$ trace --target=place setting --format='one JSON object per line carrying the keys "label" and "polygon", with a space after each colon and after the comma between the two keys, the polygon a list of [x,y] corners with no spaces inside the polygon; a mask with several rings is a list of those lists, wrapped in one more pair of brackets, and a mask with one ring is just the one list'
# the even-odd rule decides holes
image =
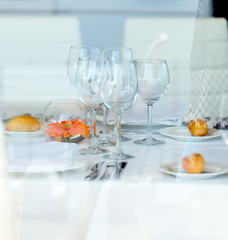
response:
{"label": "place setting", "polygon": [[[178,179],[195,180],[200,180],[214,178],[228,173],[228,166],[226,162],[227,150],[227,142],[225,139],[225,146],[220,147],[219,151],[215,151],[213,145],[208,146],[206,145],[199,145],[198,143],[207,141],[223,137],[226,138],[221,130],[215,129],[213,127],[210,123],[205,120],[197,118],[199,119],[190,120],[186,126],[165,128],[161,129],[160,133],[167,137],[172,138],[179,141],[188,141],[185,150],[181,157],[178,161],[174,161],[170,163],[160,165],[159,170],[163,173],[170,175]],[[195,142],[198,144],[191,144]]]}
{"label": "place setting", "polygon": [[189,130],[187,126],[182,126],[180,127],[169,127],[160,129],[160,134],[176,140],[187,141],[198,142],[205,141],[220,137],[222,136],[222,132],[216,129],[210,128],[209,128],[206,134],[201,136],[193,135]]}
{"label": "place setting", "polygon": [[[112,143],[110,140],[110,146],[116,146],[116,150],[109,154],[110,150],[101,147],[102,141],[98,141],[96,129],[97,125],[96,120],[96,110],[101,106],[108,102],[110,108],[117,110],[117,116],[131,106],[135,100],[137,89],[137,81],[134,61],[122,61],[117,63],[113,63],[112,69],[108,60],[97,56],[93,56],[89,57],[81,57],[72,64],[68,62],[68,73],[71,68],[69,64],[72,66],[73,76],[75,73],[75,82],[70,82],[80,97],[80,100],[66,99],[58,99],[50,101],[45,108],[40,119],[30,114],[22,114],[11,118],[5,126],[4,134],[13,138],[8,139],[7,154],[10,158],[9,165],[10,171],[16,171],[39,172],[44,172],[46,167],[47,172],[52,171],[61,171],[73,169],[89,163],[90,156],[94,155],[105,154],[102,158],[109,160],[120,161],[131,158],[134,156],[126,155],[121,151],[121,139],[116,136]],[[55,143],[63,147],[68,145],[74,147],[74,153],[68,149],[71,158],[67,158],[62,155],[64,164],[60,167],[60,164],[56,158],[58,155],[52,157],[52,162],[48,168],[48,152],[53,150]],[[111,76],[111,69],[118,80],[123,81],[124,88],[115,90],[111,95],[106,95],[103,100],[102,96],[106,90],[114,85]],[[118,98],[119,92],[124,91],[132,87],[132,93],[116,102],[112,102],[110,98]],[[32,139],[36,139],[40,134],[46,136],[46,140],[40,147],[39,143],[33,143]],[[87,159],[87,161],[80,161],[76,159],[72,165],[72,158],[73,153],[79,159]],[[27,137],[24,145],[20,143],[23,137]],[[116,161],[116,165],[117,173],[121,165]],[[45,152],[47,156],[40,156],[39,152]],[[24,155],[24,161],[17,159],[20,154],[22,160]],[[128,101],[128,104],[122,105],[124,101]],[[105,79],[106,85],[101,85]],[[116,127],[120,127],[120,120]],[[53,165],[56,161],[56,166]],[[14,142],[8,140],[15,140]],[[90,53],[92,52],[92,46]]]}
{"label": "place setting", "polygon": [[44,133],[41,129],[41,124],[38,118],[35,117],[30,114],[21,114],[23,115],[18,115],[11,118],[5,125],[5,129],[4,133],[7,135],[14,137],[32,137],[44,135]]}
{"label": "place setting", "polygon": [[159,170],[164,173],[181,179],[194,180],[207,179],[214,178],[218,176],[223,175],[228,173],[228,165],[224,164],[216,163],[217,162],[211,163],[212,162],[205,163],[203,171],[199,173],[189,173],[184,170],[181,163],[175,162],[176,163],[172,163],[161,165],[159,168]]}
{"label": "place setting", "polygon": [[[200,180],[214,178],[228,173],[228,165],[224,162],[226,162],[224,157],[218,156],[212,152],[208,151],[206,151],[202,149],[201,151],[191,151],[190,153],[186,153],[178,160],[180,161],[176,161],[169,163],[160,165],[159,170],[163,173],[170,175],[178,179],[195,180]],[[221,162],[215,162],[218,158]],[[226,152],[223,153],[226,154]]]}
{"label": "place setting", "polygon": [[178,179],[191,180],[198,180],[209,179],[224,175],[228,173],[228,166],[225,158],[223,157],[227,155],[227,151],[226,147],[221,148],[218,154],[216,154],[208,147],[200,145],[193,145],[194,142],[198,143],[205,142],[223,137],[223,131],[213,128],[210,123],[205,120],[197,118],[188,122],[185,126],[161,128],[160,130],[160,134],[172,139],[179,141],[183,141],[187,142],[185,153],[181,154],[184,155],[177,161],[165,164],[161,164],[159,168],[160,172],[170,175]]}
{"label": "place setting", "polygon": [[[78,154],[78,145],[74,143],[82,143],[88,136],[90,132],[90,126],[84,123],[89,120],[88,117],[83,117],[88,114],[88,109],[79,100],[71,99],[58,99],[48,103],[43,112],[41,119],[39,119],[31,115],[20,115],[11,119],[6,125],[4,134],[6,131],[13,134],[6,134],[6,155],[8,159],[8,168],[9,172],[39,173],[56,172],[61,172],[78,169],[89,165],[89,160]],[[14,134],[15,131],[18,134]],[[40,139],[40,133],[42,136]]]}
{"label": "place setting", "polygon": [[[140,155],[131,150],[135,149],[146,151],[162,149],[162,145],[166,146],[166,138],[177,140],[192,142],[208,141],[222,136],[222,132],[210,126],[206,120],[197,118],[190,121],[186,124],[182,120],[181,106],[176,103],[159,103],[169,89],[171,83],[168,63],[163,59],[134,59],[132,49],[119,47],[102,49],[96,46],[84,45],[70,47],[67,65],[67,72],[68,82],[75,92],[77,99],[53,99],[45,107],[39,116],[28,113],[15,116],[5,123],[4,133],[12,139],[19,139],[13,143],[9,141],[6,149],[9,160],[9,171],[21,172],[20,171],[33,173],[38,172],[62,172],[86,167],[84,180],[99,180],[103,181],[119,179],[128,165],[135,161]],[[226,169],[225,165],[214,164],[206,162],[202,172],[193,175],[185,170],[179,163],[163,164],[158,167],[158,171],[177,177],[193,179],[207,178],[225,173]],[[23,143],[22,138],[31,139]],[[102,110],[102,114],[98,115],[98,110]],[[43,137],[42,141],[39,142],[38,137]],[[106,126],[111,127],[109,133]],[[155,128],[158,133],[155,138]],[[97,131],[102,128],[102,133]],[[127,130],[122,132],[122,128]],[[130,133],[136,131],[134,135]]]}

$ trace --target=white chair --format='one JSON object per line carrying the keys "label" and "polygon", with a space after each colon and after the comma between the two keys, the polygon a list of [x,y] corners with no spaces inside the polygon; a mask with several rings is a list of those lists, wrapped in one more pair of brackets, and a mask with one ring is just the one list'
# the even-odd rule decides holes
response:
{"label": "white chair", "polygon": [[169,102],[181,102],[184,108],[188,103],[190,92],[190,73],[191,51],[194,34],[194,30],[195,18],[130,18],[125,21],[124,32],[123,46],[132,48],[134,57],[135,59],[140,58],[160,58],[166,60],[170,71],[170,86],[167,92],[161,100],[157,104]]}
{"label": "white chair", "polygon": [[[183,115],[187,111],[191,93],[192,69],[206,67],[210,68],[215,67],[219,67],[227,65],[227,24],[225,18],[158,18],[133,18],[125,20],[123,46],[133,48],[133,53],[135,58],[162,58],[167,60],[170,72],[170,87],[159,103],[174,102],[182,103],[182,107]],[[216,51],[208,47],[213,45]]]}
{"label": "white chair", "polygon": [[191,81],[192,85],[189,105],[184,117],[184,121],[188,123],[191,119],[200,118],[209,118],[213,119],[217,118],[221,115],[220,111],[222,98],[228,91],[228,41],[227,22],[225,18],[201,18],[196,21],[195,25],[194,38],[191,57]]}
{"label": "white chair", "polygon": [[0,64],[2,72],[0,70],[1,89],[1,97],[4,102],[21,106],[25,103],[30,103],[30,107],[34,103],[39,102],[43,102],[40,110],[44,107],[46,103],[55,98],[71,98],[76,97],[75,93],[68,82],[66,73],[68,53],[71,45],[77,45],[81,44],[81,34],[79,21],[75,17],[55,16],[39,16],[35,17],[27,16],[22,17],[18,16],[9,16],[5,17],[0,17],[0,30],[1,34],[0,43]]}

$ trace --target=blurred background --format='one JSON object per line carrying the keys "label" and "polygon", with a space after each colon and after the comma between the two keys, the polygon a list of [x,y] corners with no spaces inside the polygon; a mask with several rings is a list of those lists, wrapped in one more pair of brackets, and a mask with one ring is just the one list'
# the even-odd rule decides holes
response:
{"label": "blurred background", "polygon": [[[191,90],[192,72],[191,68],[201,70],[211,68],[213,61],[213,67],[218,67],[220,71],[227,68],[227,24],[224,11],[220,1],[204,0],[122,0],[110,1],[98,0],[94,1],[88,0],[0,0],[0,29],[1,33],[0,44],[0,101],[3,105],[7,105],[6,119],[19,113],[41,113],[49,101],[59,98],[78,98],[75,90],[70,84],[67,74],[67,62],[71,45],[97,45],[102,49],[108,47],[132,47],[134,58],[161,58],[166,60],[169,66],[171,83],[168,91],[159,103],[176,103],[182,118],[188,109]],[[200,73],[196,73],[194,78],[202,79],[206,75],[204,71]],[[218,74],[214,72],[206,74],[211,79]],[[221,78],[226,78],[226,72]]]}
{"label": "blurred background", "polygon": [[[0,0],[0,7],[1,15],[34,16],[68,16],[77,17],[80,22],[81,34],[82,42],[85,44],[93,44],[98,45],[103,48],[105,47],[118,46],[122,45],[124,26],[124,22],[127,18],[138,17],[195,17],[199,0],[174,0],[170,1],[166,0],[117,0],[113,1],[97,0],[37,0]],[[205,0],[204,6],[211,1],[209,0]]]}

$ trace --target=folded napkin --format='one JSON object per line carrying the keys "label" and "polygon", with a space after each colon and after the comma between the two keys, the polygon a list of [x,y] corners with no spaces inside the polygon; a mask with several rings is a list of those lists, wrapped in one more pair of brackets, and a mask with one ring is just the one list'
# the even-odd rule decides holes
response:
{"label": "folded napkin", "polygon": [[[152,111],[152,124],[157,125],[181,125],[182,123],[182,109],[180,104],[176,103],[166,103],[162,104],[155,104]],[[131,125],[147,125],[147,113],[146,104],[141,101],[137,101],[131,108],[122,114],[121,121],[122,124]],[[107,124],[114,124],[115,122],[115,116],[113,112],[109,111],[107,118]]]}
{"label": "folded napkin", "polygon": [[77,151],[77,145],[73,143],[51,142],[42,142],[38,143],[22,144],[10,143],[6,144],[6,152],[8,163],[8,171],[37,172],[62,171],[68,169],[71,165],[73,160],[73,156]]}

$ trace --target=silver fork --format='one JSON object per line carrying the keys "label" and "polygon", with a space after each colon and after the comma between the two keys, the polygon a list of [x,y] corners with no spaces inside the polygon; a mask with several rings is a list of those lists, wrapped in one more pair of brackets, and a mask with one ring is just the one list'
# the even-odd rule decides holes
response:
{"label": "silver fork", "polygon": [[106,165],[106,168],[104,174],[100,177],[100,181],[101,180],[105,181],[110,179],[112,174],[113,170],[116,169],[117,162],[115,161],[113,161],[109,163]]}
{"label": "silver fork", "polygon": [[120,179],[120,176],[122,172],[128,163],[127,161],[123,161],[119,162],[116,166],[116,171],[114,176],[113,179],[118,180]]}
{"label": "silver fork", "polygon": [[103,165],[104,161],[102,161],[97,163],[91,167],[91,173],[89,175],[85,176],[85,179],[91,181],[89,180],[93,180],[98,176],[101,166]]}

